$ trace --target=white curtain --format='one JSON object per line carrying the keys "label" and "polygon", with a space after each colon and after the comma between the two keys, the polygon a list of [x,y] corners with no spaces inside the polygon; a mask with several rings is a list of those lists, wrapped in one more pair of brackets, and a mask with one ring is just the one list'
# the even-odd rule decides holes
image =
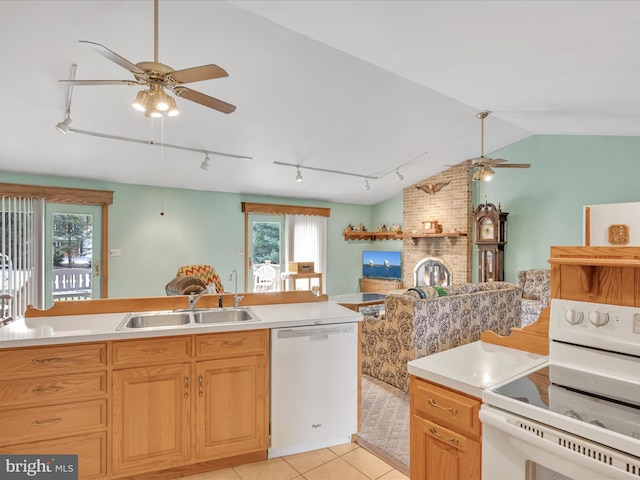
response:
{"label": "white curtain", "polygon": [[43,199],[3,197],[0,200],[0,226],[1,230],[0,245],[0,295],[10,295],[9,308],[4,311],[0,311],[0,315],[5,316],[22,317],[28,305],[33,305],[42,309],[44,295],[42,242],[43,230],[43,210],[44,204]]}
{"label": "white curtain", "polygon": [[[296,215],[285,215],[285,262],[306,262],[313,261],[316,273],[322,273],[326,271],[326,240],[327,218],[322,216]],[[324,274],[322,277],[322,291],[326,293],[326,279]]]}

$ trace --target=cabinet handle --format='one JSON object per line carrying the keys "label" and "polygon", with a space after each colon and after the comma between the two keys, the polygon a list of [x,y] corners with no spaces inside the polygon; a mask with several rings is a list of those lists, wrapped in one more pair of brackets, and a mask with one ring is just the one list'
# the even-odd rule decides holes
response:
{"label": "cabinet handle", "polygon": [[184,398],[187,399],[189,395],[188,391],[189,389],[189,378],[190,377],[186,376],[184,378],[184,386],[185,390],[184,394]]}
{"label": "cabinet handle", "polygon": [[44,388],[40,386],[36,387],[37,388],[32,389],[32,393],[37,394],[41,394],[45,393],[56,392],[62,390],[63,387],[59,386],[56,385],[48,388]]}
{"label": "cabinet handle", "polygon": [[165,352],[165,348],[158,348],[160,349],[148,350],[144,349],[140,351],[140,354],[143,355],[150,355],[163,353]]}
{"label": "cabinet handle", "polygon": [[40,359],[33,359],[32,362],[34,364],[47,364],[55,362],[61,362],[63,358],[59,357],[52,357],[54,358]]}
{"label": "cabinet handle", "polygon": [[440,435],[435,428],[429,426],[429,430],[432,435],[441,440],[447,442],[457,445],[459,442],[457,438],[453,437],[449,438],[445,438]]}
{"label": "cabinet handle", "polygon": [[58,417],[52,419],[40,421],[37,420],[32,422],[33,427],[34,426],[42,426],[47,425],[61,423],[62,419]]}
{"label": "cabinet handle", "polygon": [[201,397],[203,396],[203,376],[202,374],[198,376],[199,389],[198,396]]}
{"label": "cabinet handle", "polygon": [[429,398],[428,403],[432,406],[439,409],[450,412],[455,415],[456,413],[457,415],[457,410],[454,406],[449,408],[443,407],[437,404],[433,399]]}
{"label": "cabinet handle", "polygon": [[242,342],[244,341],[240,340],[235,342],[230,342],[226,341],[221,344],[221,347],[229,347],[240,346],[244,343]]}

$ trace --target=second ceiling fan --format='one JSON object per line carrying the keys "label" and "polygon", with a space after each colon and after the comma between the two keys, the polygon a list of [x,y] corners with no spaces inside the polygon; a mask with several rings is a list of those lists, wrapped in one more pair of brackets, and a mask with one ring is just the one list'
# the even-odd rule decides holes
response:
{"label": "second ceiling fan", "polygon": [[80,42],[88,44],[101,55],[132,73],[136,80],[60,80],[60,82],[76,86],[111,85],[135,85],[148,86],[150,89],[139,91],[132,106],[152,117],[160,117],[165,111],[170,117],[179,113],[174,99],[165,93],[164,89],[170,90],[177,96],[227,114],[236,110],[235,106],[223,101],[183,86],[182,84],[227,77],[228,73],[219,66],[211,64],[174,71],[171,67],[158,62],[158,0],[154,0],[154,62],[141,62],[134,64],[102,45],[94,42],[86,41]]}
{"label": "second ceiling fan", "polygon": [[489,181],[494,173],[493,168],[529,168],[531,164],[521,164],[507,163],[507,160],[499,158],[490,158],[484,156],[484,119],[491,113],[488,111],[481,111],[476,116],[481,120],[481,156],[469,160],[470,164],[470,168],[474,169],[473,178],[474,181]]}

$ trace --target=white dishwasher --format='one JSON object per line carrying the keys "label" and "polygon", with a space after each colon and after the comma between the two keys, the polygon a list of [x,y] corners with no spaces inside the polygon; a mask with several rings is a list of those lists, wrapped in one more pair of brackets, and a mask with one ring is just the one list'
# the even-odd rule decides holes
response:
{"label": "white dishwasher", "polygon": [[358,389],[358,333],[357,323],[333,324],[273,329],[271,336],[271,357],[270,438],[269,458],[293,454],[350,442],[352,434],[357,433]]}

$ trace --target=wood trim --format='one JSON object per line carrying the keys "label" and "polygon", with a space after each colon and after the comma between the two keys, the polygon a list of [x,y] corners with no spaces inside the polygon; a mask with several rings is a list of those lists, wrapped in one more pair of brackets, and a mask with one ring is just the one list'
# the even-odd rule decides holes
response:
{"label": "wood trim", "polygon": [[108,248],[108,205],[104,204],[102,206],[102,232],[101,245],[102,249],[101,256],[101,295],[102,298],[108,298]]}
{"label": "wood trim", "polygon": [[16,184],[8,183],[0,183],[0,196],[22,197],[43,198],[45,201],[57,203],[83,204],[94,205],[109,205],[113,203],[113,191],[58,187]]}
{"label": "wood trim", "polygon": [[[107,298],[87,300],[55,302],[52,307],[47,310],[41,310],[29,305],[25,313],[25,318],[57,316],[137,312],[160,310],[170,310],[188,307],[188,296],[184,295],[177,296],[129,298]],[[289,292],[244,293],[240,306],[249,306],[294,303],[321,302],[328,302],[328,296],[323,294],[315,297],[310,290]],[[203,295],[197,307],[218,308],[218,294]],[[232,308],[234,295],[226,292],[223,296],[223,306]]]}
{"label": "wood trim", "polygon": [[585,207],[585,246],[590,246],[590,231],[591,227],[590,220],[590,207]]}
{"label": "wood trim", "polygon": [[279,215],[294,214],[330,217],[330,208],[315,207],[274,204],[253,203],[249,202],[242,202],[242,213]]}
{"label": "wood trim", "polygon": [[484,331],[481,335],[481,341],[502,346],[530,352],[541,355],[549,355],[549,344],[548,333],[550,314],[550,308],[548,307],[541,312],[537,321],[530,325],[520,328],[512,328],[510,334],[506,336],[501,336],[492,331],[488,330]]}

